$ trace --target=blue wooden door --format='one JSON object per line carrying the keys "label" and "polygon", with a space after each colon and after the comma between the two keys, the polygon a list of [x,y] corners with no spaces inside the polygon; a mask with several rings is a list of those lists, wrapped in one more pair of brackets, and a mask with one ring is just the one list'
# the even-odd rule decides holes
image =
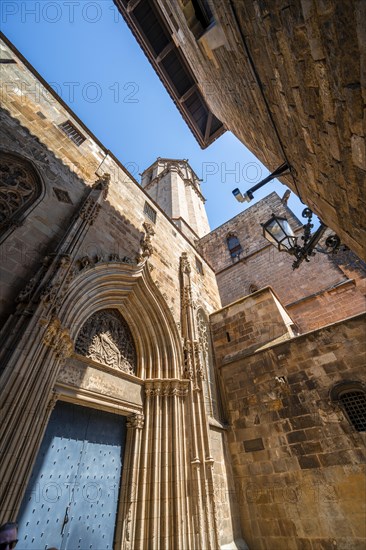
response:
{"label": "blue wooden door", "polygon": [[109,550],[113,548],[113,544],[126,428],[125,417],[66,403],[58,402],[52,414],[40,450],[38,454],[18,518],[19,526],[19,542],[16,550],[44,550],[51,547],[55,547],[60,550]]}

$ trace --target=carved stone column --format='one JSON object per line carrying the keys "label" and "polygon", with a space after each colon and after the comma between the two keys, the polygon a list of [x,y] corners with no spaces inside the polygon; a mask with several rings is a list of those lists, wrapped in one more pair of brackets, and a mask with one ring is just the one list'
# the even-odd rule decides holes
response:
{"label": "carved stone column", "polygon": [[133,550],[141,550],[148,547],[152,550],[161,550],[173,548],[189,548],[186,526],[187,520],[186,497],[184,474],[184,432],[182,422],[184,414],[184,402],[188,389],[188,381],[175,379],[151,379],[145,381],[145,425],[141,446],[140,473],[136,490],[137,497],[135,534],[133,540]]}
{"label": "carved stone column", "polygon": [[196,548],[215,549],[219,546],[213,487],[213,474],[212,470],[213,460],[210,453],[208,426],[204,401],[203,382],[203,367],[201,363],[201,357],[195,316],[192,297],[191,278],[191,268],[186,253],[182,253],[180,268],[181,282],[181,318],[182,336],[184,344],[184,376],[190,381],[187,402],[187,410],[189,419],[191,463],[190,478],[192,489],[190,503],[190,515],[193,519],[192,526],[192,540],[191,545]]}
{"label": "carved stone column", "polygon": [[121,522],[121,528],[117,527],[116,548],[121,548],[121,550],[134,550],[134,526],[136,522],[136,511],[138,503],[137,499],[139,478],[142,430],[144,426],[144,415],[140,412],[127,417],[127,427],[126,450],[124,454],[124,458],[122,484],[122,490],[121,494],[122,498],[119,515],[118,522]]}
{"label": "carved stone column", "polygon": [[73,262],[90,226],[95,220],[108,189],[109,175],[98,180],[89,191],[55,250],[50,253],[18,297],[16,312],[10,316],[0,335],[0,360],[1,364],[0,381],[1,394],[0,451],[1,460],[0,473],[1,484],[0,501],[0,522],[15,519],[50,412],[47,406],[61,364],[73,352],[73,345],[68,330],[57,316],[57,311],[62,303],[73,275]]}

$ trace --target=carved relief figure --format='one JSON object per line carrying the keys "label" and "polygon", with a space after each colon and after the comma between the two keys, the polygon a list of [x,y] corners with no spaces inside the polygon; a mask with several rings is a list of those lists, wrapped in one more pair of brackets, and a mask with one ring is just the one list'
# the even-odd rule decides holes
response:
{"label": "carved relief figure", "polygon": [[206,409],[209,415],[219,418],[218,400],[217,395],[216,382],[213,363],[213,359],[209,331],[209,322],[207,316],[203,310],[199,309],[197,316],[197,324],[199,339],[199,348],[197,350],[201,357],[201,362],[203,367],[204,387]]}
{"label": "carved relief figure", "polygon": [[86,322],[79,333],[76,344],[76,352],[104,365],[117,369],[130,374],[135,374],[136,368],[136,351],[131,332],[127,324],[120,313],[116,310],[110,309],[95,312]]}

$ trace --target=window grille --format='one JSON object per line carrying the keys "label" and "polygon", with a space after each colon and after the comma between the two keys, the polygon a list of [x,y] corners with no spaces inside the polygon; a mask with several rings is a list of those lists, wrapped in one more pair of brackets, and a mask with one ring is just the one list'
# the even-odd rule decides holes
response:
{"label": "window grille", "polygon": [[357,390],[347,391],[341,394],[339,398],[339,401],[345,412],[349,420],[354,427],[358,431],[366,431],[366,396],[364,392]]}
{"label": "window grille", "polygon": [[333,402],[337,403],[342,409],[346,417],[356,430],[360,432],[362,431],[366,431],[366,393],[363,385],[357,381],[344,381],[335,385],[330,392],[330,397]]}
{"label": "window grille", "polygon": [[63,123],[59,125],[59,127],[75,144],[79,147],[86,139],[78,130],[72,123],[69,119]]}
{"label": "window grille", "polygon": [[146,202],[145,203],[144,209],[144,213],[155,225],[156,221],[157,212]]}

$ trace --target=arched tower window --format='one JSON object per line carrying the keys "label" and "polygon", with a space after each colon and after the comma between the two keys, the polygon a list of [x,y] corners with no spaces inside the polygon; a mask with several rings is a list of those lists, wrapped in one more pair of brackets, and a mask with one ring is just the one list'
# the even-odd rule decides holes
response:
{"label": "arched tower window", "polygon": [[360,432],[366,431],[366,392],[360,382],[343,382],[336,385],[331,391],[331,401],[338,403],[350,424],[352,424],[355,429]]}
{"label": "arched tower window", "polygon": [[242,252],[242,248],[240,242],[238,238],[235,234],[229,234],[227,237],[227,244],[230,254],[232,258],[239,257],[240,253]]}
{"label": "arched tower window", "polygon": [[32,165],[29,161],[17,155],[6,152],[0,152],[0,234],[4,234],[9,229],[18,225],[23,220],[29,209],[41,195],[42,191],[42,185],[39,177]]}
{"label": "arched tower window", "polygon": [[97,362],[130,374],[136,374],[137,358],[136,349],[131,332],[126,322],[118,310],[112,309],[105,309],[96,312],[85,322],[78,335],[75,347],[76,352]]}
{"label": "arched tower window", "polygon": [[201,357],[204,373],[204,394],[206,410],[209,415],[215,418],[219,419],[220,416],[219,411],[219,404],[217,386],[214,368],[213,356],[210,335],[209,322],[207,316],[201,308],[197,314],[197,323],[199,340]]}

